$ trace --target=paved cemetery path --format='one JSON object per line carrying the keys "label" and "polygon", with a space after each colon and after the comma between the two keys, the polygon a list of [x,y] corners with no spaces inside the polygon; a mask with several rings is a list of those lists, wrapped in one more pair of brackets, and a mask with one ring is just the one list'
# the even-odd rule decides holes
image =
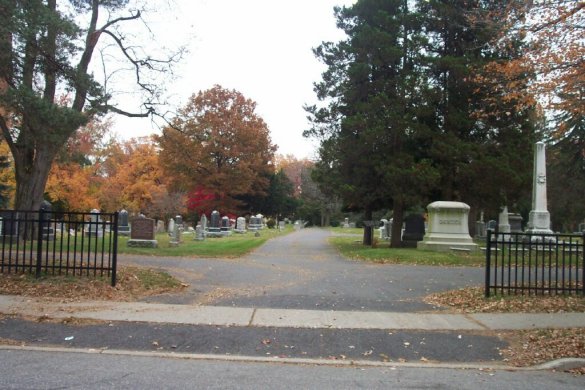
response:
{"label": "paved cemetery path", "polygon": [[370,264],[343,259],[327,242],[330,232],[323,229],[311,228],[269,240],[267,243],[250,254],[238,259],[154,258],[131,256],[120,256],[121,265],[131,263],[162,268],[190,285],[188,291],[175,295],[165,295],[148,298],[147,302],[266,308],[410,312],[434,310],[433,307],[422,302],[422,297],[432,292],[443,291],[471,285],[481,285],[484,275],[482,267],[438,267]]}

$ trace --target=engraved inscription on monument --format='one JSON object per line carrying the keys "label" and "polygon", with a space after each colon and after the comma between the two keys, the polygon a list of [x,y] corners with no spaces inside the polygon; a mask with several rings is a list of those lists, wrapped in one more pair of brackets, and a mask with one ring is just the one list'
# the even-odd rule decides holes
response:
{"label": "engraved inscription on monument", "polygon": [[154,236],[154,231],[155,223],[154,219],[146,218],[134,218],[131,223],[131,239],[144,240],[154,240],[155,234]]}

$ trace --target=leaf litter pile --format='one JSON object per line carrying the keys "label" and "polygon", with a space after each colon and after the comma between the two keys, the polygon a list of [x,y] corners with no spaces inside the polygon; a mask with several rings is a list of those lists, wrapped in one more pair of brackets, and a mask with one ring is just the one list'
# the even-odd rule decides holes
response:
{"label": "leaf litter pile", "polygon": [[[585,297],[575,296],[550,295],[528,296],[516,295],[485,298],[483,287],[469,287],[456,290],[432,294],[424,298],[424,302],[454,313],[548,313],[585,312]],[[509,347],[500,351],[505,362],[518,367],[535,365],[561,358],[585,358],[585,323],[583,328],[563,329],[548,329],[502,332],[497,335],[509,342]],[[585,367],[569,371],[578,374],[585,375]]]}
{"label": "leaf litter pile", "polygon": [[27,274],[0,274],[0,294],[58,298],[74,301],[91,300],[103,300],[132,301],[142,297],[175,292],[179,292],[187,286],[165,272],[146,268],[134,267],[121,267],[117,273],[117,282],[115,287],[111,287],[109,277],[97,277],[99,278],[80,276],[76,277],[68,276],[50,276],[37,279]]}

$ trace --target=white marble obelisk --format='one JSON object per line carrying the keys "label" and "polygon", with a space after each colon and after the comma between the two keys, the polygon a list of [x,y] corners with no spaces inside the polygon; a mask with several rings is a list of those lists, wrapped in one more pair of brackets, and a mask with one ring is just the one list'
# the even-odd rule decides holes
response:
{"label": "white marble obelisk", "polygon": [[532,209],[529,214],[529,219],[526,233],[539,234],[553,234],[552,230],[550,228],[550,214],[547,209],[546,171],[546,161],[545,146],[544,142],[537,142],[535,147],[534,160],[533,188],[532,195]]}

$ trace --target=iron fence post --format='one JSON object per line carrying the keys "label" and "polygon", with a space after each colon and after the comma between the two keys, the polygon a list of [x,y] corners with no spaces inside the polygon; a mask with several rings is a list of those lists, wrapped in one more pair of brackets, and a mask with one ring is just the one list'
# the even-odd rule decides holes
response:
{"label": "iron fence post", "polygon": [[585,232],[583,232],[582,236],[582,240],[581,245],[582,243],[582,253],[581,251],[582,259],[582,276],[581,280],[582,286],[582,294],[585,299]]}
{"label": "iron fence post", "polygon": [[491,271],[491,244],[492,230],[488,228],[487,232],[486,251],[486,256],[485,289],[485,297],[489,297],[490,295],[490,288],[489,286],[491,278],[490,269]]}
{"label": "iron fence post", "polygon": [[113,216],[113,237],[112,252],[113,250],[112,259],[112,264],[111,287],[115,287],[116,283],[117,261],[117,256],[118,234],[118,219],[119,213],[116,211]]}
{"label": "iron fence post", "polygon": [[[38,210],[38,229],[37,240],[36,273],[36,278],[39,278],[41,276],[42,262],[42,251],[43,229],[42,225],[44,218],[44,211],[42,207]],[[32,245],[32,239],[31,242]]]}

